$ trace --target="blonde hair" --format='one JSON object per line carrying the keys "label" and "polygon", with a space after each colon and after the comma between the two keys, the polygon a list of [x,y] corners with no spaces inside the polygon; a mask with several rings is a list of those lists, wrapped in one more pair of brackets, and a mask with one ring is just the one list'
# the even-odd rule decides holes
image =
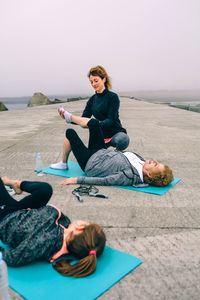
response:
{"label": "blonde hair", "polygon": [[[69,254],[80,260],[74,264],[70,264],[72,261],[72,259],[68,260],[61,260],[57,262],[53,265],[54,269],[64,276],[83,277],[87,276],[93,273],[96,269],[97,257],[101,255],[104,249],[106,241],[105,235],[102,229],[99,225],[95,224],[91,224],[86,226],[81,234],[76,235],[71,237],[72,238],[67,246],[68,250],[69,250]],[[91,255],[89,254],[91,250],[95,251],[97,253]]]}
{"label": "blonde hair", "polygon": [[98,76],[102,79],[104,78],[106,79],[105,83],[105,87],[109,89],[109,91],[112,87],[111,80],[103,66],[98,65],[98,66],[91,68],[88,73],[88,77],[93,76]]}
{"label": "blonde hair", "polygon": [[152,185],[158,186],[163,187],[161,186],[166,186],[173,181],[174,177],[173,176],[172,170],[166,165],[164,167],[164,171],[162,172],[154,172],[152,173],[152,177],[148,177],[147,175],[144,175],[144,182],[149,184]]}

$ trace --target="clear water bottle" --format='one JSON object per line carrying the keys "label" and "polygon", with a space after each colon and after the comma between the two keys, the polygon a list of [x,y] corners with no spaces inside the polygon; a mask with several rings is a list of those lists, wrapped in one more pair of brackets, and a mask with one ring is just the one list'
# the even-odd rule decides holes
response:
{"label": "clear water bottle", "polygon": [[3,300],[7,300],[9,299],[8,288],[8,281],[7,266],[5,262],[2,257],[2,252],[0,252],[0,299]]}
{"label": "clear water bottle", "polygon": [[36,166],[35,171],[36,169],[37,176],[43,176],[43,164],[42,160],[41,153],[37,153],[36,160]]}

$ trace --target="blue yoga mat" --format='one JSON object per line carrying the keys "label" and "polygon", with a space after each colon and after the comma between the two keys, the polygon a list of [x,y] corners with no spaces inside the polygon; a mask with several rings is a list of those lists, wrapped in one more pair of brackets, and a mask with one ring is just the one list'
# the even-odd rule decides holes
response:
{"label": "blue yoga mat", "polygon": [[8,267],[9,286],[23,297],[29,300],[36,300],[40,299],[45,300],[61,300],[65,299],[91,300],[95,299],[101,295],[134,269],[139,266],[142,262],[139,258],[133,256],[117,250],[110,247],[106,246],[102,255],[98,258],[96,271],[88,277],[82,278],[64,277],[54,270],[51,264],[47,262],[37,262],[30,265],[19,267]]}
{"label": "blue yoga mat", "polygon": [[[77,162],[69,161],[68,162],[69,169],[67,170],[59,170],[53,169],[50,167],[49,166],[44,168],[44,173],[54,175],[65,177],[77,177],[86,176],[86,175],[81,169]],[[141,192],[155,194],[160,196],[164,194],[169,190],[181,180],[180,178],[175,177],[173,181],[167,186],[163,187],[149,186],[147,187],[137,188],[130,186],[113,186],[115,187],[132,190]]]}

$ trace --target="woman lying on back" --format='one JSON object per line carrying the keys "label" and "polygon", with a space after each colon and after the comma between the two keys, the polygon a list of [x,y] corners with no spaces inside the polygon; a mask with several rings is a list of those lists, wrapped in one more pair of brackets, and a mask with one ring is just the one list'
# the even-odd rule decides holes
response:
{"label": "woman lying on back", "polygon": [[[71,223],[68,217],[66,216],[57,208],[47,204],[51,197],[52,193],[52,188],[48,183],[12,180],[6,177],[0,178],[0,240],[4,243],[9,246],[9,249],[0,248],[0,250],[3,254],[3,258],[9,266],[19,266],[29,264],[38,259],[43,259],[53,264],[54,269],[65,276],[83,277],[92,274],[96,268],[97,258],[103,251],[106,240],[105,235],[102,229],[99,225],[80,220]],[[24,191],[30,194],[19,201],[17,201],[8,194],[5,185],[12,186],[18,194]],[[80,260],[76,263],[71,265],[65,258],[55,263],[55,261],[65,254],[69,254]]]}

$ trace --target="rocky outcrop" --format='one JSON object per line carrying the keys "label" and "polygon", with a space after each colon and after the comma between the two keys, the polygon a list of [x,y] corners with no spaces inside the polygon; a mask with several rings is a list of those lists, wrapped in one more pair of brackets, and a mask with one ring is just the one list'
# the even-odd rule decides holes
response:
{"label": "rocky outcrop", "polygon": [[57,104],[62,103],[67,101],[60,100],[56,98],[54,100],[50,100],[48,97],[41,93],[34,93],[34,94],[30,100],[27,106],[30,107],[42,105]]}
{"label": "rocky outcrop", "polygon": [[30,107],[42,105],[46,105],[51,104],[53,103],[48,99],[48,97],[41,93],[34,93],[34,94],[30,100],[27,106]]}
{"label": "rocky outcrop", "polygon": [[3,102],[0,102],[0,111],[7,111],[8,110],[6,106],[5,106]]}

